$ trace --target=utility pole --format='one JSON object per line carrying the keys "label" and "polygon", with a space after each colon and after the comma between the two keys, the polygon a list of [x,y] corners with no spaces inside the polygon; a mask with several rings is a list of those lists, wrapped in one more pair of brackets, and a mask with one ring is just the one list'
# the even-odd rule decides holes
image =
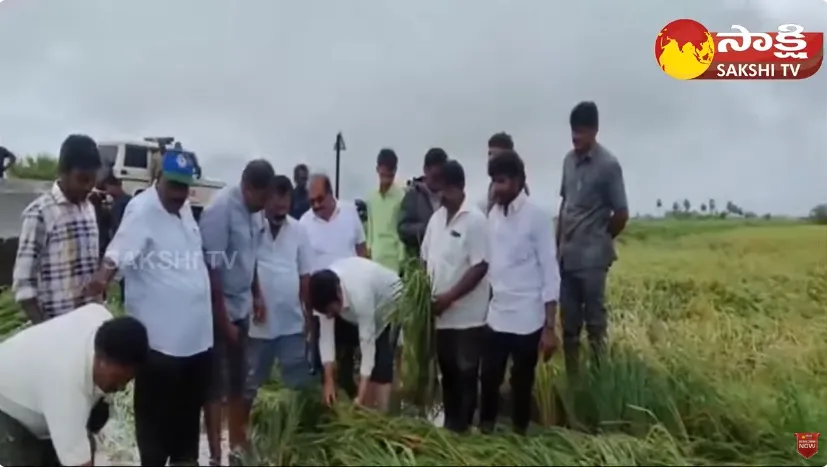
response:
{"label": "utility pole", "polygon": [[338,200],[339,197],[340,175],[340,162],[341,152],[346,150],[345,142],[340,131],[336,137],[336,141],[334,145],[335,155],[336,153],[335,170],[335,195]]}

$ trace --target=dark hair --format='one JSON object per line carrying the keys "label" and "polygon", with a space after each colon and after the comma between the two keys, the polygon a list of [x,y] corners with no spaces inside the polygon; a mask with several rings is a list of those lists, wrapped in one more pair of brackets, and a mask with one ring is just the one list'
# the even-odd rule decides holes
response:
{"label": "dark hair", "polygon": [[516,178],[524,182],[526,177],[524,164],[518,153],[512,150],[506,150],[489,159],[488,164],[488,177],[503,176],[510,178]]}
{"label": "dark hair", "polygon": [[16,159],[16,157],[11,151],[4,147],[0,146],[0,158],[5,158],[7,157]]}
{"label": "dark hair", "polygon": [[263,159],[256,159],[247,164],[242,173],[242,183],[256,190],[263,190],[271,187],[275,176],[275,172],[271,164],[267,161]]}
{"label": "dark hair", "polygon": [[119,365],[131,367],[138,367],[144,364],[148,356],[149,348],[147,330],[141,322],[132,317],[125,316],[115,318],[105,322],[98,329],[95,335],[94,344],[96,353]]}
{"label": "dark hair", "polygon": [[398,158],[395,152],[391,149],[387,148],[382,148],[377,157],[377,167],[384,167],[390,170],[396,172],[398,165]]}
{"label": "dark hair", "polygon": [[311,176],[311,180],[319,179],[323,180],[324,188],[326,194],[332,194],[333,192],[332,184],[330,178],[325,174],[318,173],[320,174],[315,174]]}
{"label": "dark hair", "polygon": [[456,160],[451,159],[447,161],[442,168],[442,179],[445,186],[458,188],[464,190],[465,186],[465,174],[462,165]]}
{"label": "dark hair", "polygon": [[294,176],[300,171],[309,172],[308,166],[304,163],[300,163],[295,166],[293,170]]}
{"label": "dark hair", "polygon": [[122,185],[122,181],[114,175],[110,173],[103,181],[103,185],[106,186],[120,186]]}
{"label": "dark hair", "polygon": [[327,307],[331,304],[340,300],[338,292],[340,281],[339,277],[331,269],[323,269],[312,274],[309,281],[310,297],[310,305],[314,310],[324,314]]}
{"label": "dark hair", "polygon": [[62,144],[60,150],[58,164],[59,173],[67,173],[73,170],[97,170],[101,168],[102,164],[97,145],[95,141],[89,136],[76,134],[73,134],[68,136]]}
{"label": "dark hair", "polygon": [[441,148],[430,148],[427,152],[424,158],[424,167],[427,168],[444,165],[448,160],[448,156],[446,152]]}
{"label": "dark hair", "polygon": [[274,193],[280,196],[290,195],[293,191],[293,186],[291,180],[287,176],[281,175],[276,175],[273,180],[272,188]]}
{"label": "dark hair", "polygon": [[570,117],[570,126],[573,128],[597,129],[599,120],[598,115],[598,109],[595,103],[591,101],[584,101],[579,103],[572,109]]}
{"label": "dark hair", "polygon": [[515,145],[511,136],[505,132],[500,132],[491,136],[488,141],[488,147],[506,150],[513,150]]}

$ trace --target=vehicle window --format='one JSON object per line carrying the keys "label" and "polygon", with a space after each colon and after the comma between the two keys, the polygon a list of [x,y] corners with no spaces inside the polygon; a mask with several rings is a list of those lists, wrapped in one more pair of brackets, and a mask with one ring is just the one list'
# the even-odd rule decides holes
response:
{"label": "vehicle window", "polygon": [[148,164],[148,151],[146,147],[133,145],[126,145],[125,151],[124,164],[125,167],[138,168],[147,168]]}

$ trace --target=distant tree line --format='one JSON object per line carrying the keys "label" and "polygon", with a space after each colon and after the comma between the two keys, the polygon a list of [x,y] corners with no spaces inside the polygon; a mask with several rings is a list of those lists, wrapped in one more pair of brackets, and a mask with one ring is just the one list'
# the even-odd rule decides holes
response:
{"label": "distant tree line", "polygon": [[55,180],[57,176],[58,170],[57,158],[47,153],[41,153],[33,156],[27,156],[17,160],[15,164],[8,169],[7,175],[14,178],[50,181]]}
{"label": "distant tree line", "polygon": [[[670,210],[663,214],[668,217],[680,217],[705,216],[722,218],[733,217],[740,217],[750,219],[760,217],[755,212],[747,210],[732,201],[727,201],[724,209],[718,209],[716,201],[711,198],[698,206],[699,211],[693,211],[693,206],[689,199],[673,202]],[[810,212],[808,218],[812,221],[819,224],[827,224],[827,202],[816,206]],[[656,206],[659,211],[663,211],[664,205],[662,199],[656,199]],[[765,219],[770,219],[771,215],[768,213],[760,216]]]}

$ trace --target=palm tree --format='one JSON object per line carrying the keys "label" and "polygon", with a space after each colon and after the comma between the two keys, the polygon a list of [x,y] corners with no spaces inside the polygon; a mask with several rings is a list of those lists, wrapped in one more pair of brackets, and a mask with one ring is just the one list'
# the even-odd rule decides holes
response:
{"label": "palm tree", "polygon": [[691,204],[689,200],[688,199],[684,199],[683,204],[684,210],[687,212],[689,212],[691,207]]}
{"label": "palm tree", "polygon": [[680,206],[678,202],[676,201],[675,201],[672,206],[672,210],[673,212],[677,212],[680,210]]}
{"label": "palm tree", "polygon": [[714,199],[710,198],[708,202],[708,207],[710,212],[714,214],[716,210],[716,206],[715,201]]}
{"label": "palm tree", "polygon": [[707,210],[707,205],[704,203],[703,202],[700,206],[700,210],[705,213]]}
{"label": "palm tree", "polygon": [[656,202],[656,207],[659,209],[663,208],[662,207],[662,201],[659,197]]}

